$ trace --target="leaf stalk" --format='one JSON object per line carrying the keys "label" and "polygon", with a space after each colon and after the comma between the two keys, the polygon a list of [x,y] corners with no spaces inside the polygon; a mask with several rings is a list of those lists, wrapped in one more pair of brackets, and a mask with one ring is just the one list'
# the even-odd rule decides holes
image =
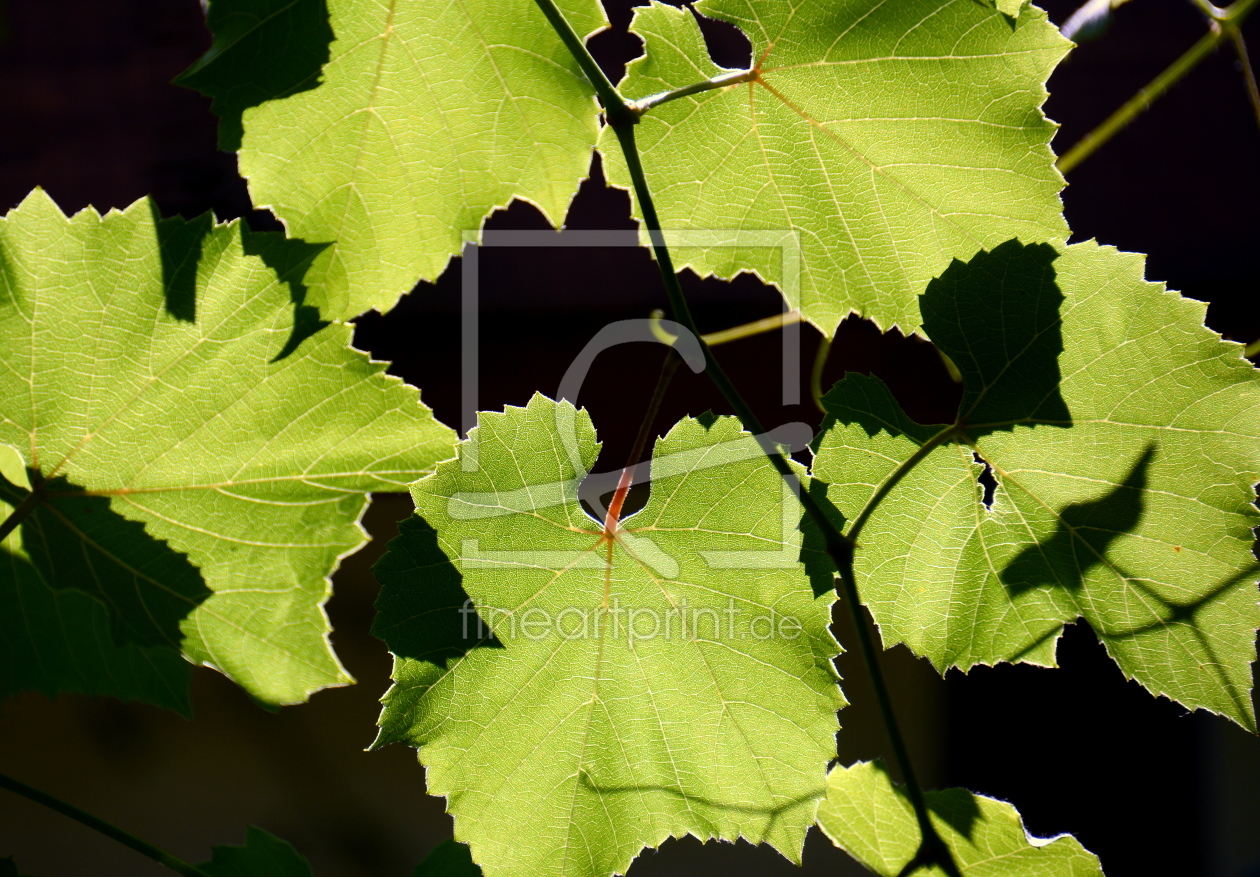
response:
{"label": "leaf stalk", "polygon": [[175,856],[124,831],[101,819],[51,795],[34,788],[0,772],[0,788],[4,788],[66,816],[136,851],[158,863],[186,877],[209,877],[203,871]]}
{"label": "leaf stalk", "polygon": [[651,109],[664,103],[707,91],[726,88],[738,84],[756,80],[758,74],[755,69],[733,71],[695,84],[672,90],[655,94],[629,103],[629,107],[637,116],[641,116]]}
{"label": "leaf stalk", "polygon": [[1260,0],[1238,0],[1226,9],[1211,8],[1216,11],[1211,16],[1213,28],[1180,57],[1103,122],[1073,146],[1056,164],[1059,171],[1066,176],[1099,148],[1111,139],[1219,47],[1222,41],[1232,39],[1246,17],[1256,6]]}
{"label": "leaf stalk", "polygon": [[883,675],[875,642],[864,615],[854,572],[852,554],[839,566],[839,576],[844,597],[851,612],[859,643],[874,689],[887,734],[914,810],[922,841],[916,854],[901,872],[902,876],[912,874],[920,867],[940,866],[950,877],[961,877],[961,873],[948,847],[941,838],[931,822],[924,794],[913,769],[913,764],[899,727],[886,680]]}

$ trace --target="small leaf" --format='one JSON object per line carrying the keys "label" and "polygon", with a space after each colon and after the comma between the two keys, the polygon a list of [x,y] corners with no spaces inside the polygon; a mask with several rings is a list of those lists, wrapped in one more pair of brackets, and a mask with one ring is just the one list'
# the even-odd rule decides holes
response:
{"label": "small leaf", "polygon": [[[434,280],[490,212],[517,197],[532,202],[557,227],[588,168],[598,132],[598,111],[588,82],[533,0],[466,0],[460,3],[378,3],[371,0],[327,0],[327,23],[316,0],[276,6],[272,16],[241,0],[214,0],[210,23],[216,44],[181,80],[211,95],[223,119],[221,136],[230,143],[235,113],[241,113],[244,131],[238,160],[255,204],[273,209],[294,237],[332,244],[314,260],[308,279],[312,301],[327,318],[345,318],[373,308],[386,311],[420,279]],[[599,0],[562,0],[559,4],[579,33],[590,35],[607,25]],[[319,85],[314,85],[315,53],[327,44],[320,31],[329,26],[335,35]],[[287,51],[300,43],[302,54]]]}
{"label": "small leaf", "polygon": [[[1254,729],[1250,692],[1258,609],[1252,530],[1260,520],[1253,502],[1260,471],[1260,381],[1237,344],[1224,342],[1201,324],[1205,306],[1142,280],[1142,258],[1087,242],[1067,247],[1011,242],[952,267],[930,285],[921,302],[925,329],[963,374],[964,395],[956,423],[923,427],[907,419],[880,380],[850,374],[827,394],[828,431],[819,446],[813,474],[831,485],[830,497],[853,524],[858,583],[887,643],[903,642],[941,669],[1015,660],[1051,666],[1062,625],[1083,617],[1128,677],[1189,707],[1210,709]],[[996,482],[990,508],[978,479],[987,466]]]}
{"label": "small leaf", "polygon": [[[661,104],[643,115],[636,136],[663,228],[674,230],[789,230],[799,242],[799,254],[764,245],[708,247],[679,236],[677,263],[727,278],[748,269],[779,285],[789,303],[828,336],[852,309],[886,328],[896,324],[908,331],[918,327],[917,296],[950,261],[1015,236],[1037,240],[1067,236],[1058,194],[1063,184],[1048,144],[1055,128],[1039,110],[1047,95],[1044,83],[1069,46],[1037,7],[1026,4],[1015,23],[974,0],[863,0],[839,4],[825,0],[702,0],[697,11],[739,26],[753,43],[754,81]],[[634,99],[686,86],[728,72],[711,62],[692,13],[655,2],[637,10],[632,29],[645,40],[645,57],[630,63],[621,90]],[[612,183],[630,186],[623,159],[606,128],[600,145]]]}
{"label": "small leaf", "polygon": [[212,848],[212,860],[197,865],[198,869],[210,877],[311,877],[311,869],[306,859],[302,856],[287,842],[255,826],[248,826],[245,844],[240,846],[219,845]]}
{"label": "small leaf", "polygon": [[[0,590],[8,601],[38,599],[21,611],[6,601],[0,615],[30,616],[33,627],[9,648],[9,673],[0,690],[27,687],[117,693],[147,699],[159,680],[175,684],[166,659],[157,675],[136,669],[144,652],[110,652],[127,644],[181,648],[188,659],[221,669],[266,704],[293,703],[320,688],[349,681],[327,642],[328,577],[339,560],[366,541],[358,522],[370,491],[399,490],[450,453],[455,435],[418,403],[417,393],[350,346],[346,325],[311,326],[294,348],[293,266],[282,281],[266,262],[284,263],[295,251],[277,235],[252,235],[236,223],[215,227],[208,220],[156,222],[147,202],[101,217],[89,210],[68,219],[38,190],[0,222],[0,357],[12,366],[0,374],[0,444],[9,446],[0,498],[9,508],[24,507],[6,546],[10,561],[0,566]],[[101,639],[103,614],[69,593],[89,594],[108,615],[109,645]],[[109,652],[109,667],[91,667],[91,657]],[[119,674],[146,680],[137,690]]]}
{"label": "small leaf", "polygon": [[414,869],[412,877],[482,877],[482,869],[473,862],[468,845],[447,839],[440,844]]}
{"label": "small leaf", "polygon": [[[377,746],[400,740],[419,747],[430,793],[447,796],[457,835],[489,875],[596,877],[624,872],[641,849],[680,835],[769,843],[796,862],[823,788],[826,763],[835,754],[836,710],[843,705],[831,659],[839,650],[828,630],[833,593],[815,599],[800,558],[799,506],[753,440],[729,417],[704,427],[687,418],[658,443],[654,456],[651,499],[610,541],[577,502],[578,488],[599,449],[587,413],[536,395],[527,408],[484,415],[459,455],[412,488],[418,511],[375,568],[383,586],[376,629],[395,655],[394,685],[386,697]],[[416,625],[429,636],[406,635]]]}
{"label": "small leaf", "polygon": [[[958,788],[924,793],[932,822],[966,877],[1099,877],[1103,874],[1097,858],[1069,834],[1043,840],[1028,836],[1017,811],[1012,805]],[[829,775],[827,797],[818,810],[818,823],[825,835],[879,877],[900,877],[917,853],[921,839],[913,808],[901,786],[892,782],[882,761],[835,767]],[[923,868],[913,873],[943,877],[944,871],[938,868]]]}

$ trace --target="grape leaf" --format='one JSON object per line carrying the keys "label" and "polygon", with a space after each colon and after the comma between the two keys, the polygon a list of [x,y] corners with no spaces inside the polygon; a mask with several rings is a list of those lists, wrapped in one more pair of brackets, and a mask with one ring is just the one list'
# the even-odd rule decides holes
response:
{"label": "grape leaf", "polygon": [[[687,230],[790,230],[799,238],[800,258],[767,245],[711,246],[680,238],[677,263],[727,278],[748,269],[779,285],[791,305],[828,336],[851,309],[884,326],[918,327],[917,295],[950,261],[1016,236],[1036,240],[1067,236],[1058,194],[1063,184],[1048,143],[1056,127],[1041,114],[1045,81],[1069,46],[1038,8],[1026,5],[1016,23],[972,0],[863,0],[839,4],[822,0],[702,0],[697,10],[739,26],[751,38],[756,80],[663,103],[644,114],[635,134],[663,228]],[[657,3],[638,10],[631,28],[646,41],[645,56],[629,64],[620,90],[636,100],[730,72],[711,63],[691,12]],[[623,158],[606,129],[600,143],[611,183],[630,186]]]}
{"label": "grape leaf", "polygon": [[[318,87],[310,88],[311,59],[291,55],[293,16],[260,16],[251,30],[236,0],[215,0],[230,11],[210,19],[217,42],[183,80],[216,98],[215,109],[229,115],[242,110],[244,132],[238,161],[255,203],[273,209],[293,236],[332,244],[314,260],[308,277],[313,303],[329,318],[347,317],[370,309],[387,310],[420,279],[435,279],[463,243],[463,234],[478,229],[487,215],[517,197],[532,202],[557,226],[588,167],[598,132],[597,110],[589,84],[533,0],[466,0],[460,3],[380,3],[373,0],[328,0],[329,24],[336,35]],[[561,0],[560,5],[578,32],[590,34],[607,26],[599,0]],[[299,17],[317,43],[318,17],[307,10]],[[270,89],[273,100],[236,109],[260,101],[259,89]],[[248,90],[239,85],[246,77],[256,77]]]}
{"label": "grape leaf", "polygon": [[[903,642],[941,669],[1016,660],[1051,666],[1062,625],[1084,617],[1127,677],[1188,707],[1209,709],[1255,729],[1249,694],[1258,613],[1252,530],[1260,520],[1253,488],[1260,474],[1260,380],[1237,346],[1202,326],[1205,306],[1142,279],[1142,257],[1087,242],[1066,247],[1009,243],[949,268],[921,299],[925,329],[963,374],[964,395],[955,424],[923,426],[908,420],[881,381],[849,374],[824,398],[830,420],[814,466],[857,538],[856,570],[861,591],[886,640]],[[988,504],[979,476],[986,465],[997,482]]]}
{"label": "grape leaf", "polygon": [[[277,235],[250,235],[237,223],[214,227],[209,219],[156,221],[146,201],[102,217],[89,210],[68,219],[38,190],[0,222],[0,395],[0,441],[22,455],[8,470],[26,468],[23,485],[6,476],[0,498],[17,512],[5,527],[20,526],[21,548],[10,542],[4,591],[22,596],[36,588],[89,593],[107,612],[116,645],[180,647],[190,660],[219,668],[266,704],[297,702],[316,689],[349,681],[330,648],[322,606],[336,562],[366,541],[358,522],[371,490],[398,490],[450,454],[455,435],[419,404],[416,393],[349,345],[350,327],[332,323],[295,341],[293,274],[283,282],[266,262],[284,264],[298,250]],[[73,630],[97,631],[97,616],[79,600],[71,617],[55,618],[63,599],[44,596],[42,620],[30,637],[58,643]],[[46,667],[20,686],[83,690],[81,684]],[[70,663],[86,662],[99,646],[93,641],[75,642]]]}
{"label": "grape leaf", "polygon": [[[953,855],[956,863],[967,877],[1084,877],[1103,874],[1098,859],[1069,834],[1050,839],[1034,839],[1026,833],[1019,815],[1012,805],[958,788],[924,793],[933,824]],[[826,836],[871,871],[882,877],[899,877],[917,853],[921,839],[913,807],[900,786],[892,782],[882,761],[835,767],[829,775],[827,797],[818,810],[818,822]],[[913,872],[942,877],[945,872],[934,866]]]}
{"label": "grape leaf", "polygon": [[245,844],[240,846],[219,845],[212,848],[212,860],[197,865],[198,869],[209,877],[311,877],[311,870],[307,861],[287,842],[255,826],[248,826]]}
{"label": "grape leaf", "polygon": [[491,877],[622,874],[641,849],[679,835],[769,842],[796,862],[823,789],[825,765],[835,752],[836,710],[843,705],[831,659],[839,650],[828,629],[833,594],[815,598],[802,565],[798,504],[753,441],[732,418],[718,418],[707,428],[687,418],[656,445],[650,502],[610,542],[577,502],[577,486],[595,459],[598,447],[587,413],[536,395],[527,407],[484,415],[455,460],[412,487],[417,510],[375,569],[383,587],[375,629],[397,657],[376,746],[402,740],[419,747],[430,793],[446,796],[458,839],[470,845],[474,859]]}

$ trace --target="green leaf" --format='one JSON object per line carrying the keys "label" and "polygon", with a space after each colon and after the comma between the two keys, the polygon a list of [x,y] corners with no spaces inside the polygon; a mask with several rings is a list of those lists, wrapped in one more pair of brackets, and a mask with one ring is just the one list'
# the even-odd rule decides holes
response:
{"label": "green leaf", "polygon": [[472,861],[470,850],[467,845],[451,840],[446,840],[440,844],[414,869],[412,877],[482,877],[482,869]]}
{"label": "green leaf", "polygon": [[770,843],[796,862],[823,788],[825,766],[835,752],[836,710],[843,705],[831,659],[839,650],[828,629],[833,594],[815,598],[801,562],[800,508],[752,439],[730,418],[718,418],[708,429],[687,418],[656,445],[650,502],[610,541],[577,502],[577,486],[596,458],[598,447],[587,413],[536,395],[527,408],[484,415],[459,455],[412,488],[418,511],[375,569],[383,585],[376,630],[396,656],[394,686],[386,696],[377,746],[400,740],[419,747],[429,792],[447,797],[457,836],[491,877],[622,874],[641,849],[679,835]]}
{"label": "green leaf", "polygon": [[[0,444],[11,447],[0,499],[24,513],[13,516],[2,588],[10,602],[42,589],[39,615],[17,612],[32,624],[27,645],[10,645],[10,664],[21,678],[1,686],[101,692],[103,669],[89,663],[102,650],[101,613],[71,594],[90,594],[107,616],[114,645],[181,647],[188,659],[221,669],[266,704],[296,703],[317,689],[350,681],[331,650],[323,605],[337,561],[366,541],[358,522],[371,490],[398,490],[450,454],[455,435],[418,402],[417,393],[349,345],[350,328],[342,324],[302,327],[294,322],[295,255],[313,249],[207,220],[156,222],[146,201],[102,217],[89,210],[68,219],[38,190],[0,222],[0,358],[10,366],[0,374]],[[65,676],[45,657],[64,646],[70,653],[56,657],[76,670]],[[113,693],[150,699],[119,676]],[[112,654],[111,663],[136,667],[140,656]],[[290,268],[282,282],[267,262]],[[167,664],[157,677],[171,680]]]}
{"label": "green leaf", "polygon": [[[880,381],[850,374],[825,397],[831,429],[821,441],[813,474],[831,484],[830,496],[846,516],[857,541],[856,570],[861,591],[887,642],[903,642],[942,669],[1011,660],[1051,666],[1062,625],[1084,617],[1126,676],[1189,707],[1210,709],[1254,729],[1249,692],[1258,612],[1252,528],[1260,521],[1253,488],[1260,476],[1260,380],[1237,346],[1202,326],[1205,306],[1143,280],[1143,258],[1087,242],[1067,247],[1008,243],[947,270],[921,298],[925,329],[963,373],[964,395],[956,423],[924,427],[908,420]],[[985,506],[980,459],[997,481],[990,508]]]}
{"label": "green leaf", "polygon": [[[1068,834],[1049,839],[1036,839],[1027,834],[1017,811],[1012,805],[957,788],[924,793],[932,822],[953,855],[956,863],[967,877],[1085,877],[1103,874],[1099,861]],[[829,775],[827,797],[818,810],[818,822],[826,836],[871,871],[882,877],[898,877],[916,855],[921,839],[913,808],[901,786],[892,782],[882,761],[835,767]],[[936,867],[919,869],[913,873],[943,877],[945,872]]]}
{"label": "green leaf", "polygon": [[[757,80],[674,100],[650,109],[635,130],[642,159],[665,230],[787,230],[799,241],[799,254],[760,243],[712,246],[680,235],[677,264],[727,278],[747,269],[779,285],[787,300],[828,336],[852,309],[884,326],[918,327],[917,295],[950,261],[1013,237],[1038,240],[1067,236],[1058,194],[1063,184],[1048,143],[1056,127],[1041,114],[1046,79],[1069,46],[1038,8],[1026,5],[1016,23],[972,0],[862,0],[838,4],[827,0],[703,0],[697,10],[739,26],[751,39]],[[692,13],[655,2],[637,11],[632,29],[646,40],[646,57],[630,63],[620,90],[635,99],[686,86],[728,72],[711,63]],[[629,187],[624,161],[606,129],[600,143],[611,182]]]}
{"label": "green leaf", "polygon": [[[588,167],[599,127],[591,88],[533,0],[466,0],[460,3],[379,3],[372,0],[328,0],[329,23],[335,35],[318,87],[310,88],[313,53],[323,25],[310,0],[281,15],[249,17],[237,0],[215,0],[229,11],[211,16],[217,43],[182,80],[215,97],[227,133],[232,113],[243,107],[244,134],[238,160],[255,204],[273,209],[293,236],[334,244],[315,259],[308,277],[313,303],[328,317],[346,317],[374,308],[385,311],[420,279],[434,280],[491,211],[507,205],[515,196],[532,202],[557,226]],[[578,32],[590,34],[607,26],[599,0],[562,0],[561,6]],[[299,41],[309,44],[301,55],[286,50]]]}
{"label": "green leaf", "polygon": [[311,877],[311,870],[307,861],[287,842],[255,826],[248,826],[245,845],[239,846],[219,845],[212,848],[212,860],[197,865],[198,869],[210,877]]}

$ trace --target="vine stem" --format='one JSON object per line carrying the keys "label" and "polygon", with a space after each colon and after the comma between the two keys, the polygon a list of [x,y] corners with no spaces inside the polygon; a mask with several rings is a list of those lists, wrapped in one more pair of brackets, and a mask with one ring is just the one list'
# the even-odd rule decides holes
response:
{"label": "vine stem", "polygon": [[833,344],[833,340],[824,336],[820,342],[811,371],[810,384],[811,396],[817,410],[825,415],[826,409],[823,403],[823,394],[822,381],[824,370]]}
{"label": "vine stem", "polygon": [[765,432],[754,412],[737,391],[698,329],[674,268],[636,144],[635,129],[640,117],[611,84],[553,0],[534,0],[590,80],[604,106],[605,117],[619,143],[674,317],[696,337],[705,357],[707,373],[748,432],[756,436],[766,457],[787,483],[823,537],[826,549],[836,566],[859,631],[860,648],[880,704],[881,712],[897,763],[907,787],[922,838],[918,853],[906,867],[905,874],[923,865],[939,865],[951,877],[962,877],[950,851],[929,819],[924,795],[911,765],[879,663],[878,649],[859,609],[859,597],[853,571],[853,542],[841,532],[816,498],[806,491],[779,447],[763,436]]}
{"label": "vine stem", "polygon": [[1260,125],[1260,90],[1241,29],[1235,28],[1232,33],[1232,40],[1240,65],[1249,99],[1258,122]]}
{"label": "vine stem", "polygon": [[1229,7],[1213,15],[1213,29],[1102,123],[1073,146],[1055,165],[1065,176],[1112,138],[1208,56],[1226,39],[1232,39],[1243,21],[1260,0],[1238,0]]}
{"label": "vine stem", "polygon": [[128,833],[70,804],[0,772],[0,786],[77,821],[134,850],[168,868],[187,877],[209,877],[203,871],[171,854]]}
{"label": "vine stem", "polygon": [[0,526],[0,541],[2,541],[31,514],[43,499],[43,490],[37,489],[31,491],[14,509]]}

